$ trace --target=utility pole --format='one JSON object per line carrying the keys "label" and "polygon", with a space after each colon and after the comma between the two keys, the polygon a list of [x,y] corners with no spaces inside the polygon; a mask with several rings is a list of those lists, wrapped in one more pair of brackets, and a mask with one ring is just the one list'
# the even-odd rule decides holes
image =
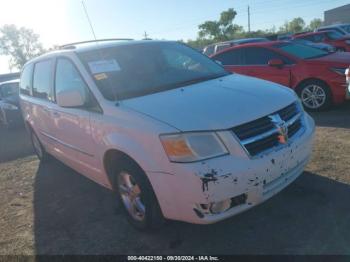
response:
{"label": "utility pole", "polygon": [[250,32],[250,7],[248,4],[248,32]]}
{"label": "utility pole", "polygon": [[148,39],[148,35],[146,31],[144,33],[144,39],[147,40]]}

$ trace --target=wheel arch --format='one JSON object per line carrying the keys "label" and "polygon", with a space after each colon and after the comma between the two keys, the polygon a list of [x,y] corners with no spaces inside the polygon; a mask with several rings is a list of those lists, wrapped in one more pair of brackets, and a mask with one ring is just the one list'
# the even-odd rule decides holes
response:
{"label": "wheel arch", "polygon": [[132,157],[128,154],[122,151],[115,148],[111,148],[106,151],[103,156],[103,166],[112,188],[113,190],[114,184],[114,176],[113,176],[117,166],[122,164],[124,162],[129,161],[133,163],[141,170],[146,174],[146,173],[138,162]]}
{"label": "wheel arch", "polygon": [[329,90],[332,97],[332,91],[326,81],[323,80],[318,78],[307,78],[305,79],[304,79],[298,83],[296,85],[294,89],[297,94],[299,94],[299,92],[302,86],[307,83],[310,82],[319,82],[323,83]]}

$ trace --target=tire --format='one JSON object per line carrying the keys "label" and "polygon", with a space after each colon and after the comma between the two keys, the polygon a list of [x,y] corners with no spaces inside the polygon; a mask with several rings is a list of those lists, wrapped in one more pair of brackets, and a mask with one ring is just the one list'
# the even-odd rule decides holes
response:
{"label": "tire", "polygon": [[33,130],[30,130],[30,137],[34,151],[37,156],[41,162],[47,162],[50,158],[50,156],[46,151],[42,145],[39,139]]}
{"label": "tire", "polygon": [[323,111],[329,108],[332,104],[332,94],[329,88],[324,82],[317,80],[312,80],[304,83],[299,86],[297,90],[298,95],[300,98],[302,102],[305,109],[309,111]]}
{"label": "tire", "polygon": [[143,171],[137,164],[130,160],[124,160],[122,165],[115,170],[115,176],[113,179],[113,186],[119,201],[119,205],[125,214],[129,223],[136,228],[143,231],[146,230],[156,229],[160,227],[164,224],[164,219],[152,187],[146,175]]}

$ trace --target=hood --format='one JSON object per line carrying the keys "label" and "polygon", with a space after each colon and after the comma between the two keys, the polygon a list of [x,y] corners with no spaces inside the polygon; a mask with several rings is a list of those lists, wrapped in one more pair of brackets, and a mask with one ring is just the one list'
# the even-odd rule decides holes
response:
{"label": "hood", "polygon": [[184,87],[126,100],[121,103],[134,110],[162,121],[182,131],[214,130],[225,129],[251,121],[272,113],[287,106],[296,100],[294,92],[288,88],[274,83],[258,79],[237,74],[233,74],[228,76]]}
{"label": "hood", "polygon": [[319,62],[323,63],[327,63],[340,64],[344,64],[345,67],[348,67],[350,64],[350,52],[337,52],[318,58],[306,60],[303,61],[317,62],[318,64]]}

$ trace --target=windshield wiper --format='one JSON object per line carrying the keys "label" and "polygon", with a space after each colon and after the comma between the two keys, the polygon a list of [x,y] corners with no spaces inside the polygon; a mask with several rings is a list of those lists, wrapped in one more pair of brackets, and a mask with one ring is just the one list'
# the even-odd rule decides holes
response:
{"label": "windshield wiper", "polygon": [[174,84],[174,86],[179,87],[190,85],[194,84],[211,80],[226,76],[230,74],[231,73],[222,73],[224,74],[213,75],[201,77],[189,80]]}

